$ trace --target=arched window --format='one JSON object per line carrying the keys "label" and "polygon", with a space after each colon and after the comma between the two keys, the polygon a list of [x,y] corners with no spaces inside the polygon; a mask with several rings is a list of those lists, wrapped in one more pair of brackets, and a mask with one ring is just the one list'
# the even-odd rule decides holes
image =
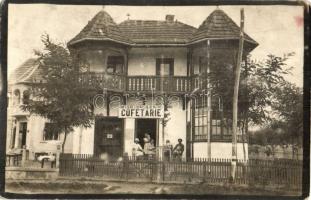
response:
{"label": "arched window", "polygon": [[14,103],[15,105],[19,105],[20,103],[20,92],[17,88],[14,92]]}
{"label": "arched window", "polygon": [[30,94],[29,90],[25,90],[23,93],[23,104],[28,104],[30,99]]}

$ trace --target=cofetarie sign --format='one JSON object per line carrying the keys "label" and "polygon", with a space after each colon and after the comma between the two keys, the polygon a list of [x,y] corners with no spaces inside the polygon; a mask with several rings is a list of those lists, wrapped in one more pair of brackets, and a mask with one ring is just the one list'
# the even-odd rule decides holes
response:
{"label": "cofetarie sign", "polygon": [[144,105],[146,106],[121,106],[119,109],[119,118],[163,118],[164,109],[163,106],[148,106]]}

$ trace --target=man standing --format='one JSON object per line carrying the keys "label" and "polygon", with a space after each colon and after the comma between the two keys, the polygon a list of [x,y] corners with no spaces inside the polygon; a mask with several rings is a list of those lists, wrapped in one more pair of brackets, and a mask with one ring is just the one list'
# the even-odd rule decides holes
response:
{"label": "man standing", "polygon": [[182,155],[184,151],[184,144],[182,144],[182,140],[180,137],[178,140],[178,145],[177,143],[173,150],[173,155],[175,160],[178,161],[182,161]]}

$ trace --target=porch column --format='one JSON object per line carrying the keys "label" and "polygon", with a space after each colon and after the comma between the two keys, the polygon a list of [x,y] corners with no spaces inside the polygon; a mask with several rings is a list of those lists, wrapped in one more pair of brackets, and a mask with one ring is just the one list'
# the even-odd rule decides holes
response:
{"label": "porch column", "polygon": [[14,148],[19,148],[20,142],[20,136],[21,138],[20,133],[20,124],[17,120],[16,125],[16,130],[15,139],[15,143]]}
{"label": "porch column", "polygon": [[129,156],[132,156],[132,150],[134,143],[135,132],[134,134],[135,126],[135,119],[126,118],[124,121],[125,121],[124,126],[124,152],[127,152]]}
{"label": "porch column", "polygon": [[[210,126],[211,120],[211,96],[210,83],[208,77],[207,80],[207,97],[206,95],[207,101],[207,158],[210,159],[211,157],[211,124]],[[207,40],[207,44],[206,48],[207,52],[207,58],[206,63],[207,67],[206,71],[208,75],[210,72],[210,42],[211,41]]]}

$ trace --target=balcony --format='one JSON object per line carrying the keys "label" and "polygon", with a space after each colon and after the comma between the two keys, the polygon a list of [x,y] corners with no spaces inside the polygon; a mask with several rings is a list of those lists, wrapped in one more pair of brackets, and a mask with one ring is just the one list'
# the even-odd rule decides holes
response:
{"label": "balcony", "polygon": [[191,90],[191,81],[189,77],[183,76],[164,77],[158,76],[128,76],[127,79],[127,91],[132,92],[130,91],[137,92],[147,92],[153,90],[156,92],[160,92],[163,91],[171,93],[183,93],[190,92]]}
{"label": "balcony", "polygon": [[119,92],[123,92],[126,88],[126,84],[125,86],[126,81],[126,77],[123,75],[113,75],[101,73],[97,73],[90,72],[86,73],[80,74],[79,79],[79,81],[83,86],[88,87],[96,88],[100,89],[105,88],[108,90],[118,91]]}
{"label": "balcony", "polygon": [[113,75],[101,73],[96,73],[91,72],[87,73],[80,74],[79,81],[83,86],[101,89],[106,88],[107,90],[111,90],[121,92],[125,91],[130,92],[150,92],[153,90],[155,93],[164,91],[170,93],[184,93],[191,92],[193,88],[191,87],[192,83],[191,77],[183,76],[162,77],[160,76],[133,76],[117,75]]}

